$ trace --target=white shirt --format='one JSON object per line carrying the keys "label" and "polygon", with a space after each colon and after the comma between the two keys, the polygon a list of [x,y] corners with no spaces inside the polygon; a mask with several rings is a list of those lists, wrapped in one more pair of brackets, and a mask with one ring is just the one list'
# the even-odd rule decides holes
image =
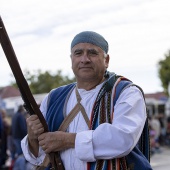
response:
{"label": "white shirt", "polygon": [[[77,133],[75,141],[75,148],[68,149],[61,152],[61,158],[65,167],[65,170],[83,170],[87,169],[87,162],[92,162],[98,159],[109,159],[121,157],[125,156],[131,152],[131,151],[137,143],[142,132],[146,118],[146,112],[144,100],[141,92],[138,88],[134,86],[130,86],[122,92],[116,103],[114,107],[114,111],[113,120],[112,124],[106,123],[101,124],[94,130],[89,130],[83,117],[81,113],[78,114],[70,124],[68,128],[68,132]],[[79,92],[82,99],[81,103],[84,107],[89,118],[90,119],[92,108],[95,100],[100,89],[103,84],[99,84],[96,88],[89,91],[82,89],[78,89]],[[33,154],[30,153],[28,145],[27,136],[21,142],[22,149],[26,159],[30,162],[35,165],[39,165],[42,163],[45,156],[44,151],[39,147],[39,155],[36,159]],[[66,115],[70,112],[77,102],[75,95],[75,90],[73,90],[69,99],[66,110]],[[48,95],[42,102],[40,109],[45,118],[46,117],[47,101]]]}

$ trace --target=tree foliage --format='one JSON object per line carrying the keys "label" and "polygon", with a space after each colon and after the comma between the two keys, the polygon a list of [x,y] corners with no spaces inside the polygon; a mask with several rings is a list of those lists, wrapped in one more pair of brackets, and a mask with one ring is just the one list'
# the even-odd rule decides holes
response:
{"label": "tree foliage", "polygon": [[162,83],[162,87],[164,88],[165,93],[169,94],[168,93],[168,86],[170,82],[170,49],[166,55],[165,53],[165,59],[159,61],[158,64],[158,71],[159,77]]}
{"label": "tree foliage", "polygon": [[[61,70],[59,70],[54,74],[50,73],[50,71],[44,71],[44,72],[40,70],[34,71],[34,73],[29,72],[31,71],[25,70],[24,73],[25,78],[27,81],[29,85],[30,89],[33,94],[36,94],[47,93],[54,88],[56,88],[63,85],[71,83],[75,81],[75,78],[70,78],[67,76],[63,76]],[[16,86],[16,83],[11,83],[15,86]]]}

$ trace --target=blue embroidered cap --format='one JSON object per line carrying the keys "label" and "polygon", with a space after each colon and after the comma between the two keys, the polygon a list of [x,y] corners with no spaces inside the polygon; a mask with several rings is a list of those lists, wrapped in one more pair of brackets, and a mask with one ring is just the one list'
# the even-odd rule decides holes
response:
{"label": "blue embroidered cap", "polygon": [[86,31],[82,32],[76,35],[72,41],[71,44],[71,49],[76,45],[80,43],[89,43],[95,45],[99,47],[104,51],[105,51],[106,55],[108,52],[108,43],[105,39],[104,37],[97,33],[92,31]]}

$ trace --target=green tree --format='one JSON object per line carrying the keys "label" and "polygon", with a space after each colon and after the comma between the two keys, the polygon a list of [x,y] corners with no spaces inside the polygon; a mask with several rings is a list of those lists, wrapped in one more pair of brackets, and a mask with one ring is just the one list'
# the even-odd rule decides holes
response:
{"label": "green tree", "polygon": [[[67,76],[63,76],[61,70],[59,70],[54,74],[53,74],[49,71],[45,71],[37,70],[33,72],[35,73],[29,73],[31,72],[27,70],[25,71],[24,72],[24,76],[28,83],[31,91],[34,95],[35,94],[47,93],[54,88],[56,88],[63,85],[71,83],[75,81],[75,78],[70,78]],[[16,83],[11,83],[15,86],[16,86]]]}
{"label": "green tree", "polygon": [[165,57],[164,59],[159,61],[158,64],[158,71],[159,77],[162,83],[162,86],[166,94],[168,94],[168,86],[170,82],[170,49],[166,55],[165,53]]}

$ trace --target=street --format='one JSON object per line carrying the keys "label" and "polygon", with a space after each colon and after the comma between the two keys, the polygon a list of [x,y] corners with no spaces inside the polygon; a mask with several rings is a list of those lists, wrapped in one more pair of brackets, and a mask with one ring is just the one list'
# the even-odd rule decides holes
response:
{"label": "street", "polygon": [[155,154],[151,156],[151,160],[150,163],[151,161],[151,165],[153,169],[154,170],[170,170],[170,146],[169,148],[167,147],[162,147],[161,150],[163,152],[159,153],[155,153]]}

